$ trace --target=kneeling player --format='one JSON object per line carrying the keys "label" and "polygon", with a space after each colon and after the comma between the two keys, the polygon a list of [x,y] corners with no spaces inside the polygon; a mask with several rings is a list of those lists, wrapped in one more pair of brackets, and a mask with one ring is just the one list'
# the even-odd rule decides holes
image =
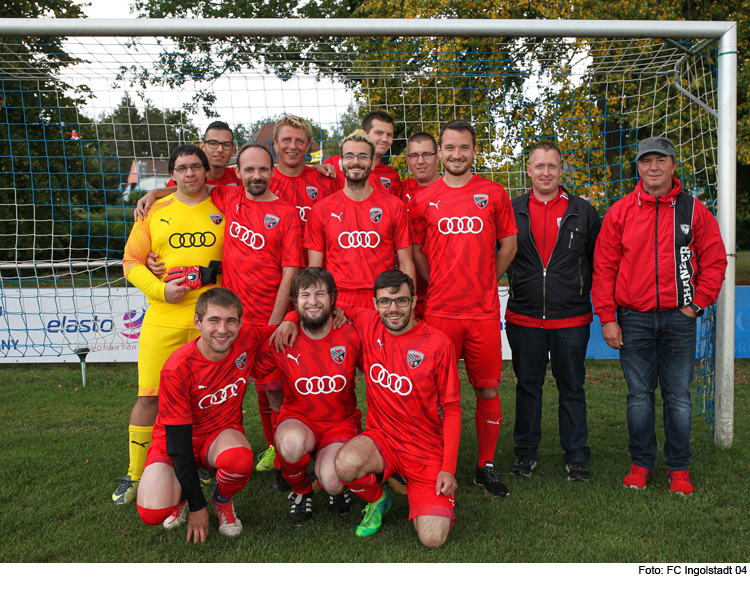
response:
{"label": "kneeling player", "polygon": [[194,324],[201,334],[199,338],[184,345],[171,355],[161,371],[159,412],[154,429],[154,435],[137,494],[138,509],[143,521],[150,525],[162,524],[169,529],[188,522],[187,540],[205,541],[208,533],[208,514],[198,475],[198,467],[216,471],[217,488],[213,496],[212,506],[220,522],[219,532],[228,536],[235,536],[242,532],[242,526],[234,511],[232,497],[247,484],[253,465],[253,454],[242,427],[242,403],[248,381],[252,381],[249,372],[260,344],[272,334],[274,326],[261,329],[252,326],[242,327],[242,303],[231,290],[216,288],[203,293],[196,304]]}
{"label": "kneeling player", "polygon": [[[315,456],[315,472],[319,483],[330,496],[329,507],[333,512],[346,513],[351,509],[351,497],[335,474],[334,461],[337,453],[344,443],[356,436],[361,429],[361,415],[354,390],[356,369],[359,358],[360,338],[356,330],[347,324],[334,330],[331,313],[335,306],[337,290],[333,277],[327,270],[313,267],[302,271],[292,279],[290,298],[298,313],[301,331],[293,346],[280,353],[265,344],[260,350],[251,374],[258,378],[266,376],[277,369],[281,370],[284,396],[275,434],[277,457],[281,464],[283,477],[291,486],[292,507],[288,517],[292,525],[300,525],[312,517],[312,487],[307,471],[311,456]],[[278,408],[283,400],[269,397],[273,407]]]}

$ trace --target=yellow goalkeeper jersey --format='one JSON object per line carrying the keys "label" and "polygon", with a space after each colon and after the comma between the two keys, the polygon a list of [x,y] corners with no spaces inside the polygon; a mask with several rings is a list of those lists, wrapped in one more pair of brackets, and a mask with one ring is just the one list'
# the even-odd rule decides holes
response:
{"label": "yellow goalkeeper jersey", "polygon": [[[199,265],[207,267],[212,260],[221,261],[224,235],[224,216],[216,207],[210,198],[196,205],[188,206],[171,195],[155,202],[144,220],[137,221],[132,229],[126,245],[123,266],[125,278],[147,295],[149,306],[143,323],[175,328],[192,328],[196,301],[201,293],[213,286],[189,291],[180,303],[174,304],[167,303],[164,296],[166,283],[152,275],[147,266],[147,258],[150,251],[157,253],[160,261],[165,263],[167,271],[174,267]],[[221,277],[216,285],[221,286]]]}

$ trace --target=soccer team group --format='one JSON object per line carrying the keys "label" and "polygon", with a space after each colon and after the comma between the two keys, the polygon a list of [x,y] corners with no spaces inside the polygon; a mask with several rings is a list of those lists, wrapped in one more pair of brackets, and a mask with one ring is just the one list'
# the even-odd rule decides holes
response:
{"label": "soccer team group", "polygon": [[[641,178],[634,192],[616,203],[601,222],[593,206],[561,188],[562,156],[556,144],[542,141],[530,150],[528,170],[533,190],[511,201],[502,186],[472,173],[478,151],[474,127],[461,119],[445,124],[437,139],[423,131],[408,138],[406,159],[413,177],[401,182],[398,172],[381,161],[393,144],[394,120],[387,112],[374,111],[340,145],[340,153],[313,168],[304,163],[313,139],[308,122],[289,114],[274,126],[273,151],[262,143],[246,143],[237,150],[231,128],[219,121],[208,126],[200,146],[181,145],[169,156],[170,184],[141,198],[124,256],[124,275],[149,298],[139,344],[139,390],[129,426],[130,468],[112,497],[117,504],[135,501],[145,523],[173,528],[187,523],[187,540],[205,541],[210,517],[201,484],[213,483],[212,507],[223,535],[234,536],[243,531],[231,498],[246,485],[256,462],[243,428],[242,402],[248,384],[254,381],[267,449],[259,455],[255,470],[274,470],[273,490],[290,492],[289,522],[299,526],[311,518],[314,490],[327,492],[330,511],[348,513],[353,493],[367,502],[355,535],[375,535],[393,502],[383,483],[406,490],[410,518],[424,546],[444,545],[453,524],[461,417],[458,359],[462,359],[475,394],[478,459],[474,481],[493,497],[509,495],[493,463],[500,426],[501,324],[497,279],[508,272],[509,298],[505,321],[517,379],[513,474],[531,477],[541,439],[542,386],[549,361],[559,390],[560,439],[569,481],[589,479],[584,361],[594,303],[607,344],[619,350],[629,390],[627,404],[631,466],[623,484],[643,489],[655,466],[654,391],[659,381],[665,408],[665,455],[672,492],[691,495],[689,442],[696,317],[718,297],[727,257],[714,219],[700,202],[684,193],[675,176],[675,148],[667,138],[648,138],[639,144],[638,167]],[[367,406],[365,430],[354,390],[357,368],[365,374]],[[237,169],[227,167],[236,150]]]}

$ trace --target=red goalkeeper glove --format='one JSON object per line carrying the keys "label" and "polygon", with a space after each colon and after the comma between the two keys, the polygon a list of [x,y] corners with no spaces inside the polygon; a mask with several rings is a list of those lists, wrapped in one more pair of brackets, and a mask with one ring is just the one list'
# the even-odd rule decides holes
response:
{"label": "red goalkeeper glove", "polygon": [[194,290],[199,289],[205,286],[216,284],[217,280],[218,270],[216,267],[205,267],[197,266],[180,267],[176,267],[169,269],[165,277],[165,282],[176,280],[184,277],[185,281],[181,284],[189,287]]}

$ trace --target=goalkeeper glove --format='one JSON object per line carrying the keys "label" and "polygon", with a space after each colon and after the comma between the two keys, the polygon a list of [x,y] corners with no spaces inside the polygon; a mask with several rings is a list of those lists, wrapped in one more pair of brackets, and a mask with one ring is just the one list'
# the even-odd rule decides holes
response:
{"label": "goalkeeper glove", "polygon": [[199,289],[205,286],[216,284],[217,280],[218,270],[216,267],[205,267],[197,266],[180,267],[176,267],[169,269],[165,277],[165,282],[176,280],[184,277],[185,281],[181,284],[189,287],[194,290]]}

